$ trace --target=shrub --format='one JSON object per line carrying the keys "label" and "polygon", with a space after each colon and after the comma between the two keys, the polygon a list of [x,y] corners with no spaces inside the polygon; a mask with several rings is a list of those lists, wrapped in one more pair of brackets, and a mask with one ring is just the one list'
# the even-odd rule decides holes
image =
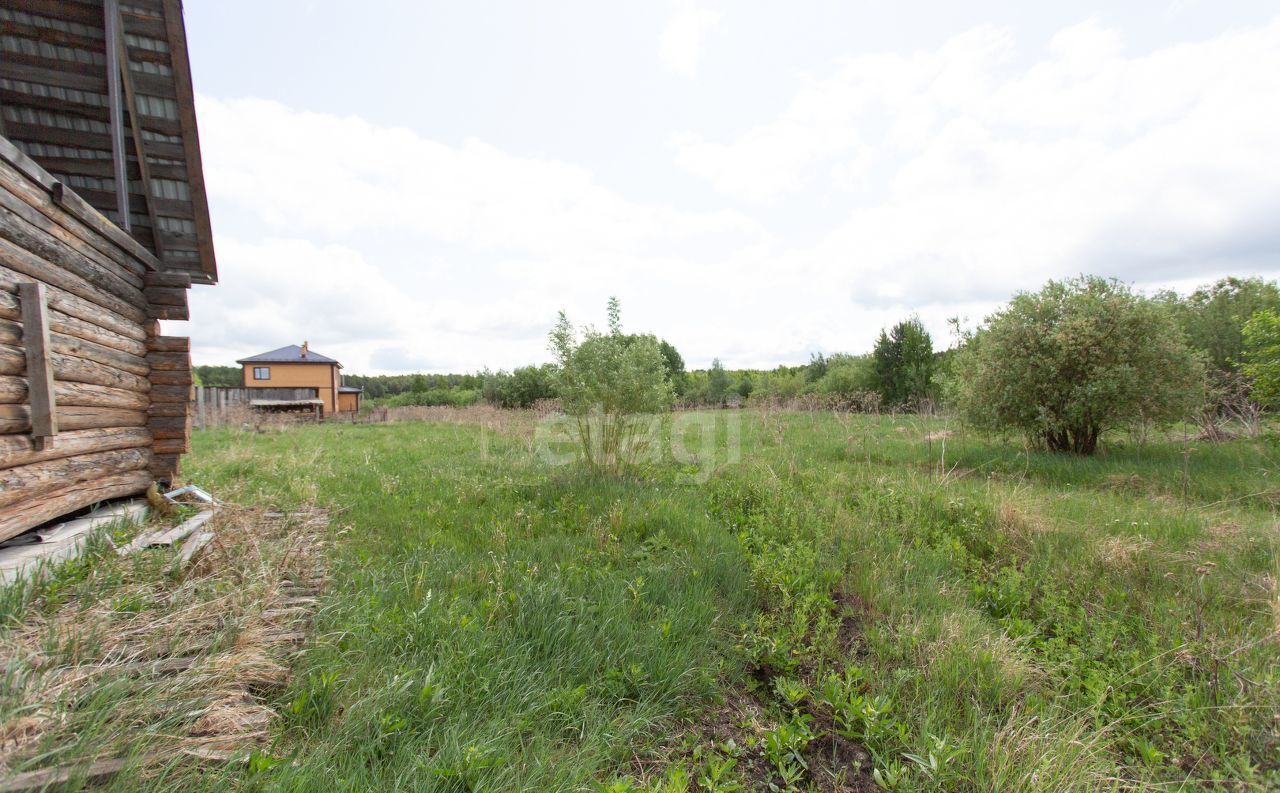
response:
{"label": "shrub", "polygon": [[519,367],[510,373],[501,372],[486,374],[483,389],[484,399],[491,404],[506,408],[528,408],[542,400],[553,399],[557,396],[555,387],[556,371],[553,365]]}
{"label": "shrub", "polygon": [[674,398],[673,387],[667,378],[665,362],[656,337],[649,335],[624,335],[621,330],[619,303],[615,297],[608,302],[609,328],[606,334],[588,326],[580,339],[563,311],[550,334],[549,345],[559,362],[557,388],[564,411],[575,420],[581,454],[593,468],[615,471],[631,463],[643,448],[643,416],[668,410]]}
{"label": "shrub", "polygon": [[1253,397],[1264,406],[1274,407],[1280,404],[1280,314],[1272,308],[1254,314],[1243,327],[1245,365],[1243,373],[1253,381]]}
{"label": "shrub", "polygon": [[1187,416],[1200,402],[1204,366],[1189,348],[1172,314],[1157,302],[1137,295],[1116,280],[1083,277],[1064,281],[1051,281],[1039,292],[1018,294],[1005,309],[997,312],[967,341],[956,362],[956,401],[963,414],[977,427],[1020,431],[1052,450],[1092,454],[1101,435],[1110,430],[1150,422],[1166,422]]}

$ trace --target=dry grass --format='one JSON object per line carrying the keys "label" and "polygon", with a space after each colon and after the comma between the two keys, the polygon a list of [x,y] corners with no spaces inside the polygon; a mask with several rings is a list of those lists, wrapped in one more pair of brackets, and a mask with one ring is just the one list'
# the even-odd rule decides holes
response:
{"label": "dry grass", "polygon": [[323,510],[307,509],[286,515],[228,506],[210,521],[217,538],[184,572],[172,572],[169,549],[150,549],[121,559],[110,553],[95,562],[86,580],[60,605],[39,602],[23,622],[0,636],[0,663],[14,684],[0,694],[0,772],[145,753],[160,760],[187,749],[243,751],[265,742],[274,713],[261,696],[288,683],[288,662],[298,645],[290,639],[309,619],[305,610],[285,608],[290,597],[317,592],[324,579],[323,545],[329,518]]}

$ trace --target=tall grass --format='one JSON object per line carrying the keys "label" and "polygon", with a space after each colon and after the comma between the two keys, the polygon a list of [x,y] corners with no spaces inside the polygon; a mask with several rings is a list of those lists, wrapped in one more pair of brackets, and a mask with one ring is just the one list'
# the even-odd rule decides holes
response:
{"label": "tall grass", "polygon": [[[332,579],[315,641],[283,701],[276,762],[202,781],[234,788],[472,790],[676,789],[724,762],[744,785],[787,784],[782,763],[801,762],[794,784],[832,789],[823,773],[910,790],[1105,790],[1198,785],[1261,790],[1278,783],[1275,714],[1280,707],[1275,450],[1263,440],[1196,445],[1191,453],[1177,440],[1118,447],[1089,460],[1048,454],[961,432],[939,420],[771,412],[742,415],[742,460],[696,485],[671,461],[631,478],[599,477],[573,466],[550,468],[531,453],[527,438],[463,423],[307,427],[276,434],[199,433],[188,476],[228,499],[285,505],[316,500],[337,511]],[[761,715],[732,750],[713,742],[706,720],[719,700],[751,698]],[[816,762],[813,748],[839,731],[839,711],[866,757],[841,770]]]}

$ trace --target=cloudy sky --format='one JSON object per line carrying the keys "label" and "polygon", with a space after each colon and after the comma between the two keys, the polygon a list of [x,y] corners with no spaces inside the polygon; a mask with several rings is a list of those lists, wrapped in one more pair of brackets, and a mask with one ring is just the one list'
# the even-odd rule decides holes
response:
{"label": "cloudy sky", "polygon": [[356,373],[479,370],[548,360],[544,336],[562,307],[576,321],[602,324],[608,295],[621,298],[625,326],[666,337],[697,367],[719,356],[732,368],[806,362],[811,352],[867,351],[881,327],[916,312],[944,344],[948,316],[978,321],[1015,291],[1081,272],[1120,277],[1144,289],[1189,286],[1227,274],[1280,275],[1280,13],[1273,1],[1151,0],[1105,3],[646,0],[453,1],[187,0],[185,6],[221,284],[193,289],[193,322],[167,324],[194,339],[197,364],[217,364],[304,339]]}

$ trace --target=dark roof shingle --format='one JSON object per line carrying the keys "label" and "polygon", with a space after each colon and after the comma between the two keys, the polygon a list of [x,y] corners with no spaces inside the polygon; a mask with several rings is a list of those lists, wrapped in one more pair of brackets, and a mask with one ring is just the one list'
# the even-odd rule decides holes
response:
{"label": "dark roof shingle", "polygon": [[298,345],[289,345],[275,350],[237,360],[238,364],[253,363],[316,363],[340,365],[338,361],[308,349],[304,357],[302,347]]}

